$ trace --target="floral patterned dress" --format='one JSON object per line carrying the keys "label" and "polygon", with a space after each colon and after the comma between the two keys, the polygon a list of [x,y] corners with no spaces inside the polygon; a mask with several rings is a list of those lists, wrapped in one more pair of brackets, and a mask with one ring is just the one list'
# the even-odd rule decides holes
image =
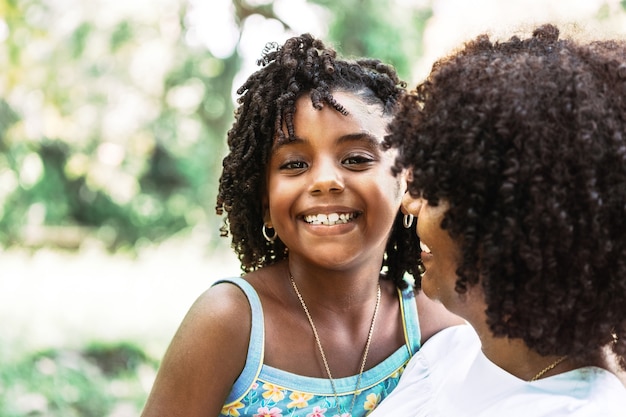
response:
{"label": "floral patterned dress", "polygon": [[367,415],[395,388],[408,361],[420,346],[420,332],[416,306],[413,292],[411,288],[398,292],[402,315],[406,343],[381,363],[363,373],[359,390],[350,415],[358,375],[333,380],[337,393],[336,399],[329,379],[302,376],[268,366],[263,363],[264,349],[264,324],[262,307],[258,295],[251,285],[241,278],[231,278],[218,281],[213,285],[226,282],[238,285],[246,295],[252,309],[252,320],[250,344],[244,369],[233,387],[219,416],[246,417],[358,417]]}

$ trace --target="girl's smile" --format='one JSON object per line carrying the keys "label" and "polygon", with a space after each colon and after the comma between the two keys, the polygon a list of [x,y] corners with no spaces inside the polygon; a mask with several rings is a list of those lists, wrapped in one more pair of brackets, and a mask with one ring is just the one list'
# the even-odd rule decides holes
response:
{"label": "girl's smile", "polygon": [[338,213],[334,212],[334,213],[311,215],[307,215],[303,216],[304,221],[310,224],[315,225],[328,225],[330,226],[338,224],[344,224],[349,222],[358,217],[359,213],[355,212],[349,213]]}

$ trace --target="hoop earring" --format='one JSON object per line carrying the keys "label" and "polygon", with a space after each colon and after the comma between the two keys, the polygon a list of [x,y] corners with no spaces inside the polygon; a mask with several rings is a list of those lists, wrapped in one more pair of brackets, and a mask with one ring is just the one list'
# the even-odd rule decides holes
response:
{"label": "hoop earring", "polygon": [[274,230],[274,234],[271,236],[268,235],[267,230],[268,229],[275,230],[271,227],[267,227],[264,223],[262,227],[262,232],[263,236],[268,242],[273,243],[275,240],[277,236],[276,232]]}
{"label": "hoop earring", "polygon": [[404,228],[408,229],[411,228],[412,225],[414,220],[414,216],[411,214],[405,214],[403,218],[403,224]]}

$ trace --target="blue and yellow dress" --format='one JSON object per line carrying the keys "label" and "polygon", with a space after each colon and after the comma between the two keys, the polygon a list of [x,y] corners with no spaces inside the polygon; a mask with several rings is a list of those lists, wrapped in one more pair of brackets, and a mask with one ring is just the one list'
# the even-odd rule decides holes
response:
{"label": "blue and yellow dress", "polygon": [[242,278],[231,278],[218,281],[213,285],[226,282],[236,285],[244,292],[251,306],[252,316],[250,343],[244,369],[236,381],[219,416],[244,417],[288,417],[292,416],[315,417],[358,417],[367,415],[395,388],[407,363],[420,346],[420,330],[413,290],[409,288],[398,292],[406,343],[382,362],[363,373],[358,394],[355,399],[352,414],[348,412],[352,404],[358,375],[343,378],[333,379],[337,393],[338,408],[336,403],[335,394],[329,379],[302,376],[268,366],[263,363],[265,337],[263,312],[259,297],[251,285]]}

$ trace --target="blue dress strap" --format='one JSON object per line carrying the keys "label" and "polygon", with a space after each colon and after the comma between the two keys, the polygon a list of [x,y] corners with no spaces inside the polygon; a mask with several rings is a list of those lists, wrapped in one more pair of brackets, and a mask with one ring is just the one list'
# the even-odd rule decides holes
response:
{"label": "blue dress strap", "polygon": [[416,303],[414,289],[410,284],[407,288],[401,291],[401,298],[402,318],[404,326],[406,343],[410,351],[411,355],[415,354],[420,348],[421,342],[421,333],[419,325],[419,320]]}
{"label": "blue dress strap", "polygon": [[250,339],[246,361],[243,370],[235,382],[226,402],[228,404],[241,400],[249,390],[257,378],[261,370],[263,364],[264,352],[264,320],[262,308],[260,300],[254,288],[245,280],[239,277],[234,277],[217,280],[213,285],[224,283],[228,283],[236,285],[243,291],[247,298],[251,308],[251,322]]}

